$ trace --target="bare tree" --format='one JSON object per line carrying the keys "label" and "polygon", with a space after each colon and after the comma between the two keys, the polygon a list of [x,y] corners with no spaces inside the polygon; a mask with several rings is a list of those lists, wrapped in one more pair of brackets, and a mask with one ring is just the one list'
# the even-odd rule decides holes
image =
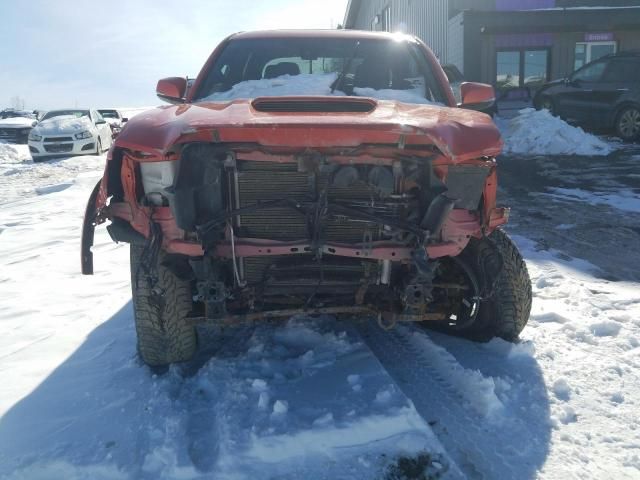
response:
{"label": "bare tree", "polygon": [[11,105],[14,109],[19,110],[24,110],[25,108],[25,103],[24,99],[17,95],[11,98]]}

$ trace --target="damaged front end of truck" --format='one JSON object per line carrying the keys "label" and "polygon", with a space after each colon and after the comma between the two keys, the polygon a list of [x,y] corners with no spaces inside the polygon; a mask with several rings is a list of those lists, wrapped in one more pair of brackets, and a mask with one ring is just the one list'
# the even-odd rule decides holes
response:
{"label": "damaged front end of truck", "polygon": [[[226,324],[300,314],[343,314],[372,316],[387,328],[398,322],[432,322],[461,331],[475,322],[482,300],[490,296],[501,267],[500,255],[471,256],[462,254],[471,242],[480,242],[507,220],[509,210],[496,207],[496,154],[501,146],[499,136],[490,126],[467,128],[453,120],[453,130],[429,129],[393,122],[349,125],[343,122],[326,122],[320,126],[296,116],[242,127],[183,125],[166,148],[144,150],[137,145],[133,121],[110,154],[104,177],[89,202],[83,236],[83,273],[93,272],[91,247],[94,226],[109,220],[108,232],[115,241],[135,244],[142,250],[133,281],[157,283],[154,272],[159,252],[163,251],[162,264],[190,285],[192,305],[185,321],[192,325],[201,323]],[[257,112],[309,110],[301,99],[259,99],[235,107]],[[340,99],[341,108],[379,109],[374,100],[359,101],[353,106]],[[171,107],[163,115],[184,115],[190,107]]]}

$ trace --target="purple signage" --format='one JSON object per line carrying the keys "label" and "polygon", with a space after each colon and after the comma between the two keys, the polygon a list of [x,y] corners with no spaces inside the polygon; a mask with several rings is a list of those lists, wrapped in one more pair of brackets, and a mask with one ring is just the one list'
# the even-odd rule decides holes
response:
{"label": "purple signage", "polygon": [[553,8],[557,5],[555,0],[496,0],[496,10],[505,11],[528,10],[538,9]]}
{"label": "purple signage", "polygon": [[614,41],[614,34],[609,32],[605,33],[586,33],[584,37],[584,42],[597,42]]}

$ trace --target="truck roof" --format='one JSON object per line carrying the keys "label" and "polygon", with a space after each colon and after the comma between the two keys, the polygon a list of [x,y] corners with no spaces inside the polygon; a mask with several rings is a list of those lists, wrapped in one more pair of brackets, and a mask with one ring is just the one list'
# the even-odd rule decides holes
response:
{"label": "truck roof", "polygon": [[415,37],[403,34],[384,32],[376,32],[360,30],[328,29],[285,29],[281,30],[264,30],[245,32],[238,32],[230,37],[234,39],[249,39],[272,38],[326,38],[369,39],[394,39],[403,38],[407,40],[414,40]]}

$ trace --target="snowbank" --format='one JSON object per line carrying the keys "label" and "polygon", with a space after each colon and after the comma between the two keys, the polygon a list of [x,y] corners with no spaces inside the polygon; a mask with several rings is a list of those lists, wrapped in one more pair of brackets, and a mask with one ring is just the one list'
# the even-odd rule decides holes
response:
{"label": "snowbank", "polygon": [[572,126],[561,119],[552,115],[546,110],[537,111],[531,108],[519,110],[519,116],[509,120],[496,118],[495,122],[502,134],[505,143],[504,148],[504,153],[531,155],[569,155],[602,156],[610,154],[614,149],[612,145],[603,141],[595,136],[586,132],[581,128]]}
{"label": "snowbank", "polygon": [[22,146],[14,145],[10,144],[0,143],[0,164],[19,163],[24,159],[24,153],[20,147]]}

